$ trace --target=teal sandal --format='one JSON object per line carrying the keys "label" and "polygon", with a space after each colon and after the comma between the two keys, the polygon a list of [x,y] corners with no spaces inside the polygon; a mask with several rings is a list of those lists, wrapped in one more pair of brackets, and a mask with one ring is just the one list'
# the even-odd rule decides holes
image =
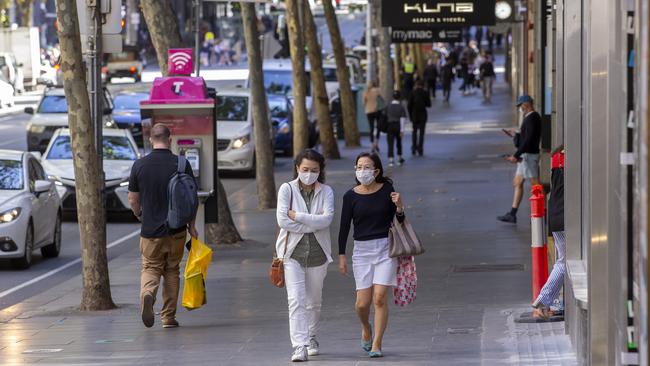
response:
{"label": "teal sandal", "polygon": [[364,351],[369,352],[371,351],[372,347],[372,327],[370,331],[371,339],[368,341],[364,341],[366,340],[361,339],[361,346]]}
{"label": "teal sandal", "polygon": [[377,351],[370,351],[369,353],[369,357],[372,358],[379,358],[383,357],[383,354],[381,350]]}

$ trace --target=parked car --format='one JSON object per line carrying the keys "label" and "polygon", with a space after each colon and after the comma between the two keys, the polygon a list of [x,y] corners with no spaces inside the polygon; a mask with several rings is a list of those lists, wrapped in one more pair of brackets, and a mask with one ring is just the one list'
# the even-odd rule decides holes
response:
{"label": "parked car", "polygon": [[15,104],[14,97],[15,94],[14,89],[10,84],[0,79],[0,108],[13,106]]}
{"label": "parked car", "polygon": [[149,98],[149,91],[123,91],[115,95],[113,102],[114,106],[112,116],[117,127],[123,129],[128,129],[139,147],[143,147],[143,137],[140,110],[140,101],[145,100]]}
{"label": "parked car", "polygon": [[[24,109],[25,113],[34,115],[27,125],[27,145],[29,151],[33,151],[44,152],[52,136],[57,129],[68,126],[68,107],[63,88],[62,86],[55,86],[46,88],[37,108],[27,107]],[[105,127],[115,127],[111,114],[113,107],[111,95],[104,87],[103,92],[104,99],[103,103],[104,109],[103,114],[104,123]]]}
{"label": "parked car", "polygon": [[47,180],[44,170],[36,157],[29,153],[25,152],[6,150],[0,150],[0,259],[10,259],[13,265],[22,269],[28,268],[32,263],[32,251],[40,248],[43,257],[56,257],[60,254],[61,242],[61,220],[60,199],[52,182]]}
{"label": "parked car", "polygon": [[143,64],[140,60],[139,53],[137,48],[129,47],[120,52],[108,54],[106,58],[105,66],[102,70],[106,81],[110,82],[113,77],[128,77],[132,78],[138,83],[142,77]]}
{"label": "parked car", "polygon": [[[276,152],[280,152],[287,156],[291,156],[293,152],[293,106],[291,102],[286,96],[280,95],[268,95],[268,102],[275,139],[274,147]],[[316,122],[310,122],[309,127],[309,147],[315,146],[318,140],[318,130]]]}
{"label": "parked car", "polygon": [[[121,129],[103,129],[103,165],[105,176],[105,203],[107,212],[127,212],[131,209],[127,198],[128,190],[128,181],[132,165],[140,156],[139,150],[129,130]],[[66,213],[76,212],[76,185],[69,128],[63,128],[56,130],[41,160],[44,169],[49,179],[55,182],[57,192],[61,199],[62,211]]]}

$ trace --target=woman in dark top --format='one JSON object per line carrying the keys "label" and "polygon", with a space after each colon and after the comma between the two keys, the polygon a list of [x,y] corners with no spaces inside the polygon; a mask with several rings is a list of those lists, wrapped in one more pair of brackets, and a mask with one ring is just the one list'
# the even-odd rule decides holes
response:
{"label": "woman in dark top", "polygon": [[[390,287],[396,286],[397,259],[389,257],[388,233],[394,217],[402,222],[404,218],[404,208],[399,193],[394,191],[391,180],[383,176],[383,169],[380,158],[376,154],[364,153],[357,157],[355,165],[357,186],[344,194],[339,237],[339,272],[347,276],[346,247],[351,221],[354,225],[354,246],[352,260],[353,271],[356,285],[357,295],[355,307],[362,326],[361,344],[363,349],[368,352],[370,357],[382,357],[382,339],[387,325],[388,315],[387,297]],[[374,304],[375,311],[374,324],[374,338],[369,320],[370,304]]]}

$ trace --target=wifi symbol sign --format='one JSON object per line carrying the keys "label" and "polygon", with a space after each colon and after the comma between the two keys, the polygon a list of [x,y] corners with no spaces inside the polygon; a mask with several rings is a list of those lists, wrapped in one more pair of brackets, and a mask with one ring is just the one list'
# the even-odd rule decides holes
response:
{"label": "wifi symbol sign", "polygon": [[168,49],[168,71],[170,75],[191,75],[193,67],[192,56],[192,49]]}

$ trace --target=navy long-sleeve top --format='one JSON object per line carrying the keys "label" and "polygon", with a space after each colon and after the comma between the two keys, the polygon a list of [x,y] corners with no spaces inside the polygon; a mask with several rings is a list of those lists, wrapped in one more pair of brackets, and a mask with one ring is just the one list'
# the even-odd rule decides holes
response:
{"label": "navy long-sleeve top", "polygon": [[[391,198],[391,192],[395,192],[393,186],[388,183],[384,183],[382,187],[376,192],[369,194],[360,194],[351,189],[344,194],[339,235],[339,254],[345,254],[348,237],[351,223],[354,223],[354,228],[353,239],[360,241],[378,239],[388,237],[388,233],[396,213],[396,207]],[[404,215],[398,215],[398,221],[403,221]]]}

